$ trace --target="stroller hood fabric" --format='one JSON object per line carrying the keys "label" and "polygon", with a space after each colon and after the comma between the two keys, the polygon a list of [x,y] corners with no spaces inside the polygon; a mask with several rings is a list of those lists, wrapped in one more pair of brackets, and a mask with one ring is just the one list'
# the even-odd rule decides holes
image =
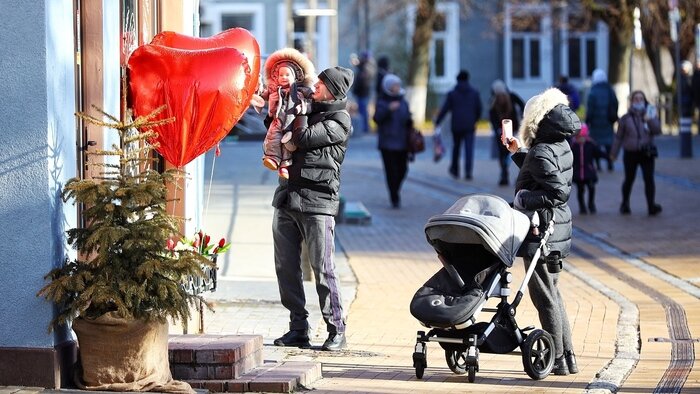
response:
{"label": "stroller hood fabric", "polygon": [[511,208],[505,200],[498,196],[487,194],[472,194],[461,198],[442,214],[431,217],[425,227],[425,232],[429,243],[434,246],[437,239],[448,243],[471,244],[481,244],[507,266],[511,267],[516,257],[516,253],[528,233],[530,226],[530,219],[524,214]]}

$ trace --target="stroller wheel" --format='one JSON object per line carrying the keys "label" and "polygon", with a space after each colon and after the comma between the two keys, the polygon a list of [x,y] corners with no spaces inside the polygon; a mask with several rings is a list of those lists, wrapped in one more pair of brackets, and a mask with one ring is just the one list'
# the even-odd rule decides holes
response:
{"label": "stroller wheel", "polygon": [[472,383],[476,380],[475,379],[477,367],[475,366],[469,366],[468,369],[468,380],[471,384]]}
{"label": "stroller wheel", "polygon": [[421,380],[424,375],[425,369],[427,366],[427,350],[424,342],[417,342],[415,348],[413,355],[413,365],[415,369],[416,378]]}
{"label": "stroller wheel", "polygon": [[465,349],[457,349],[453,349],[445,350],[445,356],[446,362],[451,371],[456,374],[461,375],[465,374],[467,371],[467,363]]}
{"label": "stroller wheel", "polygon": [[545,331],[537,328],[528,335],[521,345],[522,355],[525,372],[534,380],[540,380],[546,378],[552,370],[555,356],[553,340],[550,334]]}
{"label": "stroller wheel", "polygon": [[413,363],[415,370],[415,374],[417,378],[417,379],[421,379],[424,375],[425,369],[427,365],[427,362],[425,354],[419,353],[414,353],[413,356]]}

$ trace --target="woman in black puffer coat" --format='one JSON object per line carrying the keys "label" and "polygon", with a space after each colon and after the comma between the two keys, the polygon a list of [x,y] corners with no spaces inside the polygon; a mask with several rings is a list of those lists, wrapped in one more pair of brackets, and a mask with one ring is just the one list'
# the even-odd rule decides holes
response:
{"label": "woman in black puffer coat", "polygon": [[[581,121],[569,107],[567,97],[555,87],[532,98],[526,104],[519,135],[523,138],[522,143],[515,138],[509,141],[508,149],[515,154],[511,158],[520,168],[515,187],[514,208],[523,211],[535,211],[539,216],[541,233],[553,217],[555,230],[548,240],[550,256],[558,255],[563,260],[570,252],[572,230],[571,213],[567,203],[572,188],[573,158],[567,139],[581,130]],[[578,372],[572,345],[571,332],[562,297],[557,287],[560,273],[549,272],[546,265],[540,260],[528,285],[533,303],[537,309],[540,321],[544,329],[551,334],[554,341],[556,358],[553,373],[558,376]],[[520,250],[527,268],[532,263],[531,258],[538,246],[538,240],[533,237],[525,240]]]}
{"label": "woman in black puffer coat", "polygon": [[395,210],[400,208],[400,189],[408,171],[408,162],[411,158],[408,149],[408,131],[413,128],[412,117],[408,103],[404,97],[405,92],[400,78],[393,74],[387,74],[384,78],[382,84],[384,93],[377,101],[373,119],[377,125],[378,139],[378,147],[382,157],[387,185],[392,206]]}

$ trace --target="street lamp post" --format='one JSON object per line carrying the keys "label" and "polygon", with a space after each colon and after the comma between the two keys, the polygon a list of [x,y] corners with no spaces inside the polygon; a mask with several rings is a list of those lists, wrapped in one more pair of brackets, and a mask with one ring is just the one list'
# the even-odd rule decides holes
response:
{"label": "street lamp post", "polygon": [[677,86],[676,84],[679,119],[680,158],[692,158],[692,138],[691,131],[692,117],[689,117],[688,114],[684,113],[681,105],[682,101],[682,88],[681,73],[680,50],[679,34],[680,14],[677,0],[669,0],[669,12],[670,32],[671,38],[674,43],[674,52]]}

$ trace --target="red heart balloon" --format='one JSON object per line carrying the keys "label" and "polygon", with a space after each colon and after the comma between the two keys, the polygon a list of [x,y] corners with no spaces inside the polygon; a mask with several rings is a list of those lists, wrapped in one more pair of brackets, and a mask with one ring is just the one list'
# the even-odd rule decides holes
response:
{"label": "red heart balloon", "polygon": [[210,37],[195,37],[181,34],[171,31],[165,31],[158,34],[152,39],[151,44],[157,45],[161,45],[174,48],[194,50],[227,47],[231,47],[237,49],[245,55],[252,70],[255,79],[256,87],[260,71],[261,63],[260,51],[258,43],[254,36],[248,30],[241,28],[231,28]]}
{"label": "red heart balloon", "polygon": [[167,104],[167,109],[159,114],[155,120],[174,117],[176,121],[152,128],[158,135],[156,142],[160,145],[155,149],[177,168],[183,166],[221,141],[246,110],[257,85],[257,73],[252,73],[245,55],[236,49],[227,47],[201,50],[187,50],[149,44],[138,47],[131,55],[128,61],[130,97],[135,116],[148,115],[163,104]]}

